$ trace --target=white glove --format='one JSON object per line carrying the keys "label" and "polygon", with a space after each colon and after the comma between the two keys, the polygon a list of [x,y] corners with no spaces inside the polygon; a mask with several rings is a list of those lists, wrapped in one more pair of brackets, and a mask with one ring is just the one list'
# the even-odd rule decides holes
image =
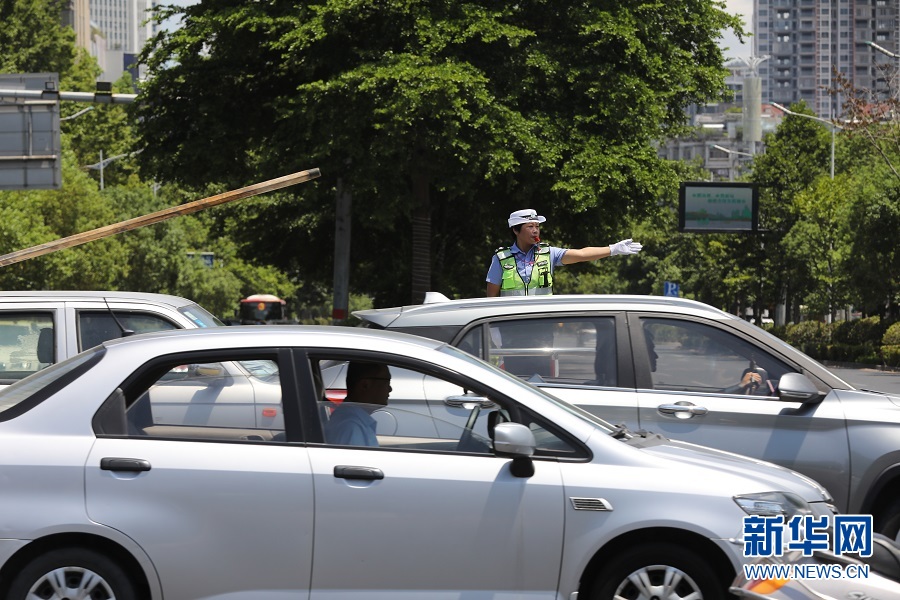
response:
{"label": "white glove", "polygon": [[620,255],[629,255],[636,254],[641,251],[643,245],[630,239],[623,240],[609,246],[611,256]]}

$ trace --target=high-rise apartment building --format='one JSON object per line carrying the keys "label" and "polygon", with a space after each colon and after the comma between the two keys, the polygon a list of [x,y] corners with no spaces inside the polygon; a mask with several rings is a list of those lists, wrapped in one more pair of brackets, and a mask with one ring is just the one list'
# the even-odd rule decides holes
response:
{"label": "high-rise apartment building", "polygon": [[835,69],[852,81],[855,86],[877,94],[890,92],[888,80],[896,75],[898,59],[875,49],[871,42],[892,53],[900,53],[900,0],[754,0],[753,33],[752,44],[754,57],[770,57],[759,66],[763,103],[774,102],[784,105],[803,100],[822,118],[837,117],[841,112],[842,98],[828,92],[837,88],[833,74]]}

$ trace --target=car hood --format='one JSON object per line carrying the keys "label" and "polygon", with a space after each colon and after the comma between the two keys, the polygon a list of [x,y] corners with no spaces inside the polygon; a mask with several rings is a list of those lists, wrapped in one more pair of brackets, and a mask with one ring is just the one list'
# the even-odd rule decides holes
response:
{"label": "car hood", "polygon": [[767,482],[773,487],[773,491],[793,492],[809,502],[833,502],[832,498],[825,488],[810,478],[790,469],[765,461],[725,451],[681,441],[668,439],[661,435],[637,431],[630,439],[623,439],[623,442],[640,448],[644,451],[679,463],[705,467]]}

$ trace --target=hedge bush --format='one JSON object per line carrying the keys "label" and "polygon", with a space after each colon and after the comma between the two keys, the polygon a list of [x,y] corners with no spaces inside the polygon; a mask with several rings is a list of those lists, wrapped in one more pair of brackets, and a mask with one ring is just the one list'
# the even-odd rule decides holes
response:
{"label": "hedge bush", "polygon": [[772,333],[815,359],[819,360],[900,366],[900,323],[875,316],[853,321],[846,321],[830,324],[817,321],[806,321],[770,329]]}
{"label": "hedge bush", "polygon": [[888,327],[882,339],[881,354],[883,362],[886,366],[896,367],[900,367],[900,322],[896,322]]}
{"label": "hedge bush", "polygon": [[820,359],[825,357],[831,338],[831,332],[829,327],[825,323],[817,321],[804,321],[799,323],[788,325],[785,330],[785,341],[807,354]]}
{"label": "hedge bush", "polygon": [[887,328],[881,341],[881,344],[886,346],[895,345],[900,345],[900,322],[895,322]]}
{"label": "hedge bush", "polygon": [[879,316],[875,316],[854,320],[837,322],[833,327],[832,340],[837,343],[853,345],[864,345],[869,344],[874,346],[881,345],[886,326]]}

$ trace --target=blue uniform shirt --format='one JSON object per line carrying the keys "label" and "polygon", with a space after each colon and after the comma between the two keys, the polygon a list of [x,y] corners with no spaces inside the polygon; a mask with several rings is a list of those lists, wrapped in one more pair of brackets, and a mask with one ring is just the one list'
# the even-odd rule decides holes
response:
{"label": "blue uniform shirt", "polygon": [[352,402],[344,402],[334,410],[326,424],[324,430],[326,442],[335,444],[344,445],[378,447],[379,445],[375,434],[376,430],[376,422],[365,408]]}

